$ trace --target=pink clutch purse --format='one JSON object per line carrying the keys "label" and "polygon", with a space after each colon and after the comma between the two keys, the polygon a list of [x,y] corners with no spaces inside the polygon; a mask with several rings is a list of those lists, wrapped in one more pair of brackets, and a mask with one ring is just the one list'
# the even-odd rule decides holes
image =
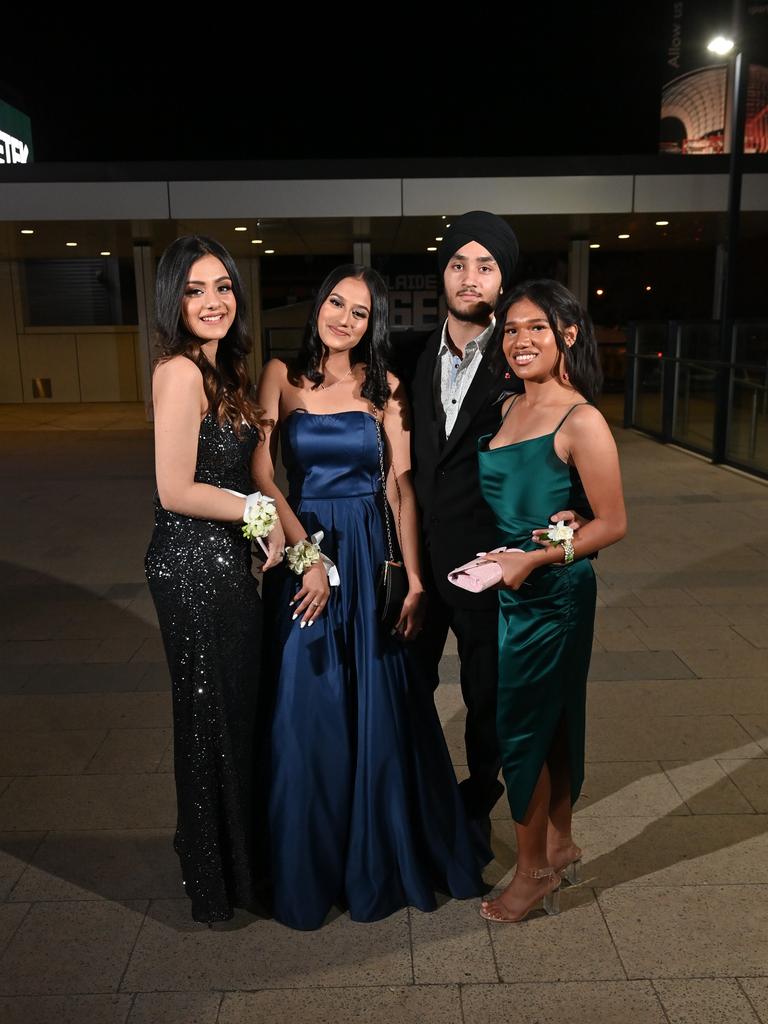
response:
{"label": "pink clutch purse", "polygon": [[[451,571],[448,575],[448,580],[456,586],[474,593],[479,593],[496,585],[502,580],[502,573],[501,566],[495,561],[485,561],[482,557],[478,557]],[[522,549],[500,547],[493,550],[492,554],[507,551],[518,551]]]}

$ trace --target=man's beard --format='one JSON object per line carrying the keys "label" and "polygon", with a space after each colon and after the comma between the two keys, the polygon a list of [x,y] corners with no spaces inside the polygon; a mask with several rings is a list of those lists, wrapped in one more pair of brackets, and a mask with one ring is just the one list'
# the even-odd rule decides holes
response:
{"label": "man's beard", "polygon": [[480,326],[484,326],[488,324],[495,308],[485,301],[479,301],[473,305],[459,310],[447,302],[448,311],[455,319],[461,322],[471,323]]}

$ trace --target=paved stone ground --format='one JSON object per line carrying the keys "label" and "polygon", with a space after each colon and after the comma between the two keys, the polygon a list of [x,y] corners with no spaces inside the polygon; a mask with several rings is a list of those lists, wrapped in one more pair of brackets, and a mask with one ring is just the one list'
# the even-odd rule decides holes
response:
{"label": "paved stone ground", "polygon": [[[136,406],[36,410],[0,407],[3,611],[0,623],[0,1019],[6,1024],[231,1024],[280,1021],[458,1022],[692,1024],[768,1021],[768,487],[630,433],[618,431],[632,523],[628,539],[599,557],[600,603],[590,688],[587,779],[577,815],[577,837],[587,850],[586,885],[566,893],[560,918],[535,917],[517,926],[490,926],[478,917],[477,902],[446,902],[432,915],[406,910],[374,925],[358,925],[339,915],[319,933],[300,934],[245,914],[212,932],[191,922],[170,840],[174,821],[168,686],[153,610],[143,581],[142,556],[151,529],[152,438]],[[459,774],[463,771],[462,716],[454,652],[446,653],[439,708]],[[493,882],[508,877],[514,861],[512,821],[500,802],[494,824]]]}

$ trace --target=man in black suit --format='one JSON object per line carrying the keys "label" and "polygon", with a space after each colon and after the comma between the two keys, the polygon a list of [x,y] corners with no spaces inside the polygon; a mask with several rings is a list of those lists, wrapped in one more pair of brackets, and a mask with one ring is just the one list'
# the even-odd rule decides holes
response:
{"label": "man in black suit", "polygon": [[446,323],[428,339],[413,376],[412,389],[415,487],[421,510],[425,547],[425,580],[429,600],[424,630],[409,649],[423,675],[436,687],[439,682],[438,668],[449,629],[456,635],[460,665],[460,682],[467,713],[465,739],[469,777],[460,785],[467,812],[489,834],[489,813],[504,789],[498,779],[500,764],[496,734],[498,600],[495,590],[475,595],[451,585],[446,578],[450,570],[497,544],[494,516],[481,496],[478,475],[477,445],[479,436],[496,433],[500,420],[501,396],[517,387],[504,366],[494,359],[490,344],[494,329],[493,311],[504,289],[510,285],[519,254],[515,233],[503,219],[483,211],[474,211],[456,219],[446,231],[438,253],[448,311]]}

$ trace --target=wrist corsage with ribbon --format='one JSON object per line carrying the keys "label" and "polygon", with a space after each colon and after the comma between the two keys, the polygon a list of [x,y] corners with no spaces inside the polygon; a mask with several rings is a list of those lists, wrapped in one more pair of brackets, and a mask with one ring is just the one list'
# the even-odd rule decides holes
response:
{"label": "wrist corsage with ribbon", "polygon": [[274,498],[256,492],[247,497],[243,520],[242,533],[246,538],[251,540],[263,538],[269,535],[278,521],[278,515]]}
{"label": "wrist corsage with ribbon", "polygon": [[566,525],[564,520],[560,520],[555,524],[548,527],[546,537],[552,547],[562,546],[564,553],[564,564],[568,565],[572,563],[574,559],[574,550],[573,541],[574,531],[572,527]]}
{"label": "wrist corsage with ribbon", "polygon": [[285,548],[287,567],[297,575],[301,575],[309,568],[318,562],[322,562],[327,572],[330,587],[340,586],[340,579],[338,571],[334,563],[320,551],[320,543],[324,536],[323,531],[317,531],[308,538],[304,538],[293,545]]}

